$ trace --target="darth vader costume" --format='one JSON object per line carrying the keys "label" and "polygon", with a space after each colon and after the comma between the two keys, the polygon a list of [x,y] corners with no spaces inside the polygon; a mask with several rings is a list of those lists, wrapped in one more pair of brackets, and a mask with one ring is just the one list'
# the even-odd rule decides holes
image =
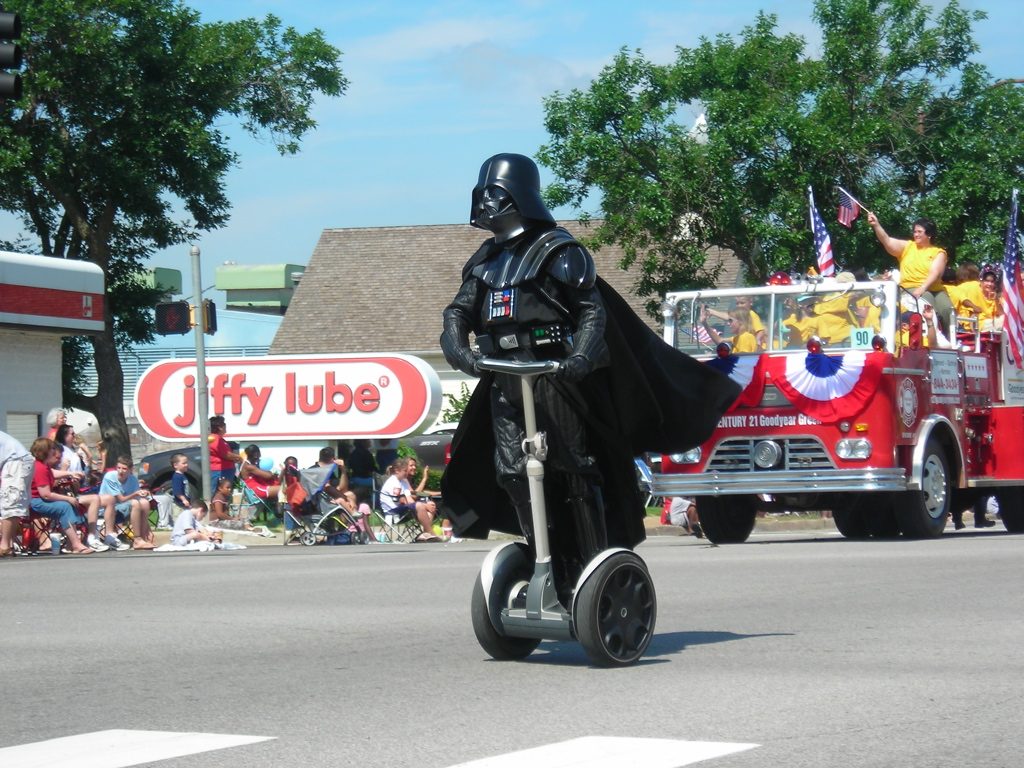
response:
{"label": "darth vader costume", "polygon": [[[545,487],[556,580],[569,585],[589,558],[608,546],[633,547],[644,539],[644,512],[632,458],[646,451],[677,452],[704,441],[740,390],[730,379],[668,346],[643,323],[617,293],[597,276],[593,258],[565,229],[558,227],[540,197],[539,173],[533,161],[520,154],[498,154],[484,162],[472,198],[470,224],[494,233],[464,265],[460,290],[445,310],[441,346],[450,365],[480,379],[453,439],[452,456],[441,486],[457,534],[485,538],[491,530],[525,535],[532,548],[532,521],[522,446],[524,435],[519,378],[478,370],[479,357],[519,360],[559,360],[558,372],[537,378],[534,388],[538,428],[547,433],[548,452]],[[469,332],[473,332],[479,352],[470,346]]]}

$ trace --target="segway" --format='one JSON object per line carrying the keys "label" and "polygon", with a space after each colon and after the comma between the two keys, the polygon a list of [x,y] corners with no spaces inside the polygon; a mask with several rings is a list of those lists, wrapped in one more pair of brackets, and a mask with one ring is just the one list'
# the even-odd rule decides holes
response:
{"label": "segway", "polygon": [[656,597],[653,582],[644,561],[631,550],[619,547],[602,550],[586,564],[576,582],[568,609],[559,601],[555,585],[543,487],[547,443],[545,434],[537,430],[533,385],[535,378],[557,371],[558,361],[518,362],[486,358],[478,362],[481,369],[521,377],[526,439],[523,443],[535,541],[535,562],[526,543],[508,542],[487,554],[472,594],[472,623],[479,644],[492,657],[499,660],[525,659],[543,640],[578,640],[593,664],[602,667],[627,666],[641,658],[652,637],[656,618]]}

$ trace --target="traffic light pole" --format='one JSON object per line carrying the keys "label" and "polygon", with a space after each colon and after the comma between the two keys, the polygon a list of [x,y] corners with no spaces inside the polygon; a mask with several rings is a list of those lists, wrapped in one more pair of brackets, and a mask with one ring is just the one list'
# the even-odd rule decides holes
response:
{"label": "traffic light pole", "polygon": [[196,309],[194,331],[196,359],[196,385],[197,409],[200,431],[200,452],[202,475],[202,497],[207,504],[211,504],[211,476],[209,442],[208,384],[205,369],[205,353],[204,324],[201,318],[202,306],[202,297],[200,255],[200,249],[193,245],[190,250],[193,282],[193,299]]}

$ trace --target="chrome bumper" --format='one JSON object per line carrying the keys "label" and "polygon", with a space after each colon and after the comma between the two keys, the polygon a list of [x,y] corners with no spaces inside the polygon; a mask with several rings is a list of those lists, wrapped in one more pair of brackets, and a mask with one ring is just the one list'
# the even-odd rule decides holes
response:
{"label": "chrome bumper", "polygon": [[754,472],[687,474],[654,474],[651,486],[652,495],[663,497],[680,496],[801,493],[820,492],[906,491],[911,488],[903,468],[870,469],[872,468],[852,470],[760,471]]}

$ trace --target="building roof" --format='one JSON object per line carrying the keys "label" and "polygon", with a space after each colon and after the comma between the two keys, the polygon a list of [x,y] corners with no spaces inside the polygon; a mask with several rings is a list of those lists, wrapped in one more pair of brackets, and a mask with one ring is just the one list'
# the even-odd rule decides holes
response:
{"label": "building roof", "polygon": [[0,251],[0,327],[27,328],[62,334],[95,334],[104,331],[106,300],[103,269],[90,261]]}
{"label": "building roof", "polygon": [[[270,354],[296,354],[390,352],[423,353],[438,351],[442,312],[459,287],[462,266],[489,234],[468,224],[366,228],[324,229],[270,348]],[[657,330],[656,322],[643,310],[644,301],[634,296],[635,273],[618,268],[624,254],[618,246],[605,246],[594,253],[598,274],[622,294],[638,314]],[[719,285],[737,285],[739,262],[728,252],[715,252],[725,265]],[[585,236],[589,227],[574,221],[558,222],[576,235]]]}

